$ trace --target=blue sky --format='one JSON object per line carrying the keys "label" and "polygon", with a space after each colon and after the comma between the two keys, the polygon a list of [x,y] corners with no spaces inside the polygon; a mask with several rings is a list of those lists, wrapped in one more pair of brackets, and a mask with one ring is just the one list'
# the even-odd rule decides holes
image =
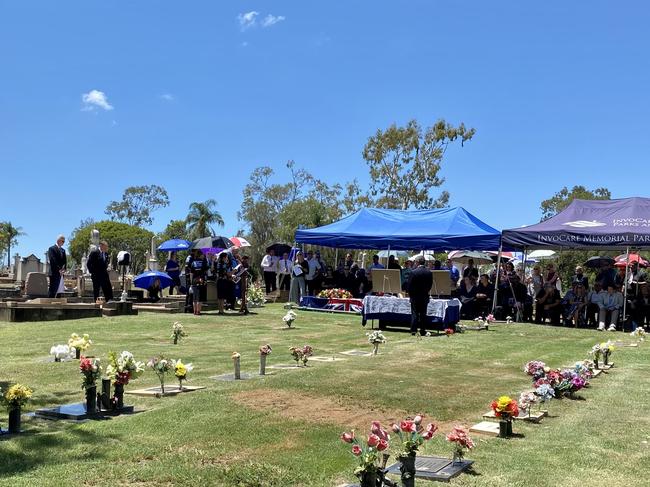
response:
{"label": "blue sky", "polygon": [[161,230],[170,219],[185,217],[189,203],[215,197],[227,224],[221,233],[232,236],[241,226],[236,216],[251,169],[264,164],[282,168],[289,158],[328,182],[342,182],[356,177],[367,186],[367,168],[360,155],[368,136],[394,122],[402,124],[414,117],[426,126],[439,118],[477,128],[477,135],[466,147],[449,150],[442,170],[453,206],[463,206],[494,227],[509,228],[538,221],[540,202],[566,185],[607,186],[615,197],[645,195],[644,175],[650,146],[649,127],[650,46],[647,22],[650,6],[645,2],[576,1],[530,2],[355,1],[351,2],[259,1],[16,1],[0,0],[0,162],[3,200],[0,217],[22,227],[28,235],[22,238],[17,251],[41,255],[61,232],[67,235],[83,218],[103,219],[105,206],[129,185],[160,184],[168,190],[172,205],[156,213],[153,231]]}

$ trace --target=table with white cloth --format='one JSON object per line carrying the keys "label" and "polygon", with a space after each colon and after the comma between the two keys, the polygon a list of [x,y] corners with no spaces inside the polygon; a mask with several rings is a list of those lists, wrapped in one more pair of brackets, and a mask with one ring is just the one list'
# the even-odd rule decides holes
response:
{"label": "table with white cloth", "polygon": [[[379,320],[379,328],[382,329],[389,325],[406,326],[410,326],[411,320],[411,306],[409,298],[402,298],[391,296],[383,296],[371,295],[365,297],[363,301],[362,324],[364,327],[368,320]],[[447,299],[438,299],[430,298],[427,310],[428,324],[430,328],[439,328],[449,325],[456,324],[460,318],[460,313],[461,303],[457,298]]]}

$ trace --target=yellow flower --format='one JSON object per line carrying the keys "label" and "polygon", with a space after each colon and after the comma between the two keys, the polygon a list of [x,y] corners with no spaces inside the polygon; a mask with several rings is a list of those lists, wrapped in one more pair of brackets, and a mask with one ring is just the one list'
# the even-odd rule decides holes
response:
{"label": "yellow flower", "polygon": [[502,396],[498,398],[497,403],[497,407],[499,411],[502,411],[506,409],[512,401],[512,399],[508,396]]}
{"label": "yellow flower", "polygon": [[185,377],[187,373],[187,372],[186,368],[184,364],[180,362],[179,361],[176,365],[175,370],[175,375],[178,377]]}
{"label": "yellow flower", "polygon": [[234,360],[239,358],[242,356],[237,352],[233,352],[231,356],[232,359]]}
{"label": "yellow flower", "polygon": [[32,397],[33,391],[28,387],[21,384],[15,384],[8,389],[5,395],[5,400],[13,406],[20,406],[25,403],[28,399]]}

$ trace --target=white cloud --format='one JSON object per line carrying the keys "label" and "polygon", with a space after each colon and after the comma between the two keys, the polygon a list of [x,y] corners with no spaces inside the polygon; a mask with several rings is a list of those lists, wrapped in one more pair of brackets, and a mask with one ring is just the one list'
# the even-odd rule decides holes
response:
{"label": "white cloud", "polygon": [[286,19],[286,17],[279,15],[281,16],[275,16],[271,14],[268,14],[262,21],[262,27],[266,28],[274,25]]}
{"label": "white cloud", "polygon": [[90,92],[82,94],[82,102],[85,104],[82,110],[87,111],[91,111],[98,107],[108,111],[113,110],[113,106],[109,104],[106,94],[104,92],[97,90],[91,90]]}
{"label": "white cloud", "polygon": [[175,100],[175,96],[169,93],[165,93],[161,95],[160,96],[160,97],[162,100],[170,102]]}
{"label": "white cloud", "polygon": [[257,22],[256,23],[256,18],[260,13],[256,11],[249,11],[251,12],[242,13],[237,16],[240,26],[241,30],[243,31],[255,26]]}

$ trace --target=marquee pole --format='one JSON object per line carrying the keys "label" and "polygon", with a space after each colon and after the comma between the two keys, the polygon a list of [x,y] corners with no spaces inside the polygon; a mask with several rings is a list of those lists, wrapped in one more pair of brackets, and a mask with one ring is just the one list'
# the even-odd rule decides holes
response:
{"label": "marquee pole", "polygon": [[500,242],[497,260],[497,265],[495,281],[494,287],[493,302],[492,307],[491,314],[494,314],[497,299],[497,295],[499,284],[500,269],[502,253],[502,243]]}
{"label": "marquee pole", "polygon": [[626,267],[624,283],[624,292],[623,315],[623,331],[625,331],[626,309],[627,302],[628,286],[628,282],[629,260],[629,245],[626,249],[626,257],[625,261]]}

